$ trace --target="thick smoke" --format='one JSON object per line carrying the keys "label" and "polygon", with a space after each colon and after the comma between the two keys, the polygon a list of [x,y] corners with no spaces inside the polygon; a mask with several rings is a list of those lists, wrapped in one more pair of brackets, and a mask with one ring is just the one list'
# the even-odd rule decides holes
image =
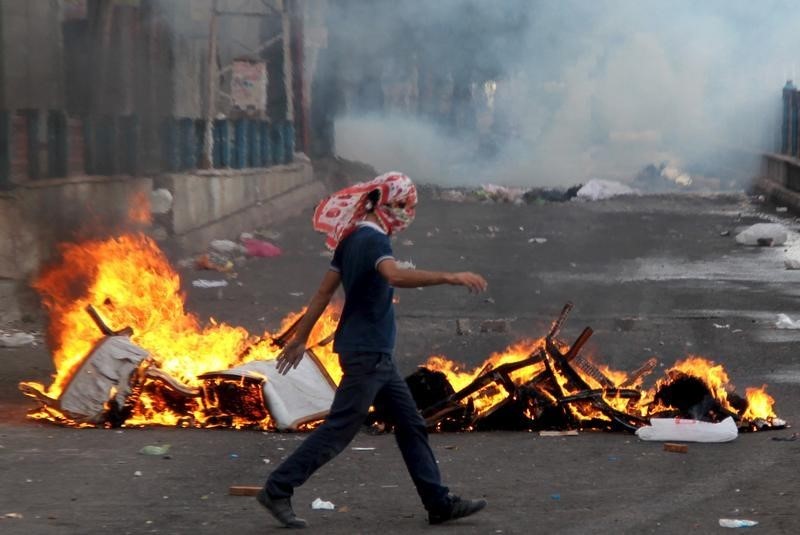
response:
{"label": "thick smoke", "polygon": [[330,0],[331,54],[336,54],[343,100],[336,122],[336,150],[341,156],[366,161],[381,169],[402,169],[421,181],[465,185],[487,182],[531,186],[568,186],[596,177],[628,181],[647,165],[665,162],[688,172],[719,177],[724,188],[754,175],[758,153],[775,149],[782,84],[794,76],[799,12],[789,1],[707,0],[702,2],[643,0],[569,0],[549,1],[509,0],[405,0],[363,3]]}

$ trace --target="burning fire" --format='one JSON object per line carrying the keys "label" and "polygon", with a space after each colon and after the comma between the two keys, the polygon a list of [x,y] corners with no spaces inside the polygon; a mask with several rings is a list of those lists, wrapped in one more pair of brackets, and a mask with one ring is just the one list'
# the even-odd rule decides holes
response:
{"label": "burning fire", "polygon": [[[159,370],[190,388],[202,389],[205,373],[224,370],[255,360],[272,360],[281,352],[268,330],[256,337],[245,329],[211,319],[207,326],[186,309],[179,277],[154,241],[142,234],[127,234],[114,238],[61,245],[61,262],[44,271],[35,284],[50,315],[48,335],[56,372],[51,386],[23,382],[23,387],[53,401],[58,398],[103,335],[86,311],[90,305],[111,329],[132,328],[131,341],[148,352]],[[766,393],[766,387],[747,389],[745,399],[737,397],[722,366],[697,355],[676,363],[649,391],[640,389],[644,378],[656,363],[653,358],[649,369],[631,374],[594,363],[590,358],[572,356],[576,375],[570,376],[552,360],[550,349],[567,356],[571,346],[557,340],[522,340],[491,356],[480,366],[473,369],[441,356],[430,356],[423,368],[443,374],[454,392],[469,390],[457,403],[471,408],[473,421],[488,415],[518,395],[517,389],[533,389],[544,406],[530,406],[523,412],[532,420],[558,404],[559,399],[585,395],[588,391],[601,393],[602,405],[592,396],[580,397],[562,407],[574,422],[609,421],[611,417],[603,407],[643,419],[674,410],[662,391],[681,377],[700,382],[702,392],[708,391],[724,413],[737,415],[741,421],[769,421],[775,417],[773,398]],[[243,380],[231,385],[239,391],[249,416],[235,415],[221,424],[211,418],[198,401],[177,404],[149,378],[129,416],[122,422],[127,425],[218,425],[271,427],[270,418]],[[309,340],[318,359],[336,385],[343,376],[336,355],[325,341],[335,330],[340,310],[331,306],[319,320]],[[49,403],[31,416],[75,424]],[[287,330],[305,311],[290,314],[283,320],[279,333]],[[546,372],[553,372],[555,381],[536,381]],[[205,399],[207,405],[221,402]],[[470,388],[487,377],[491,379]]]}
{"label": "burning fire", "polygon": [[[185,297],[180,288],[180,278],[154,241],[142,234],[127,234],[111,239],[61,245],[61,263],[46,270],[33,285],[41,295],[50,317],[48,336],[56,372],[53,383],[48,387],[33,382],[25,385],[51,398],[58,398],[85,358],[103,335],[86,312],[86,306],[92,305],[112,329],[133,328],[132,341],[149,352],[160,369],[189,386],[201,386],[199,376],[206,372],[227,369],[252,360],[268,360],[276,358],[280,349],[267,342],[273,336],[267,331],[257,338],[243,328],[211,320],[209,325],[202,325],[197,316],[184,310]],[[139,409],[130,422],[174,425],[179,416],[152,410],[160,404],[144,393]],[[317,324],[309,340],[313,343],[330,335],[336,327],[338,311],[330,309]],[[341,373],[336,355],[326,346],[314,350],[333,380],[338,383]],[[293,322],[302,312],[288,316],[283,322],[282,329]]]}

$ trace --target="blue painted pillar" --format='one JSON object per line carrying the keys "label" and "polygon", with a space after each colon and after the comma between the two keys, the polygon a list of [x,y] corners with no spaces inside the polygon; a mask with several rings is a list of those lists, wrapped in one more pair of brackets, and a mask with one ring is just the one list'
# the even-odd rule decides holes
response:
{"label": "blue painted pillar", "polygon": [[138,116],[133,115],[119,117],[118,127],[121,144],[119,145],[121,154],[120,155],[119,163],[121,174],[137,175],[138,151]]}
{"label": "blue painted pillar", "polygon": [[245,120],[241,118],[234,120],[234,146],[233,150],[234,154],[232,167],[238,169],[245,167],[247,163],[247,150],[246,127]]}
{"label": "blue painted pillar", "polygon": [[39,120],[40,114],[39,110],[33,109],[24,111],[27,123],[28,138],[26,150],[28,158],[28,177],[31,179],[37,179],[41,177],[41,173],[39,155]]}
{"label": "blue painted pillar", "polygon": [[95,138],[95,170],[97,174],[104,175],[113,175],[116,171],[115,161],[116,157],[117,139],[117,130],[114,117],[110,116],[102,116],[97,119],[94,130]]}
{"label": "blue painted pillar", "polygon": [[272,134],[271,153],[273,166],[283,164],[285,159],[284,155],[285,149],[284,132],[283,123],[273,123],[272,128]]}
{"label": "blue painted pillar", "polygon": [[97,174],[96,155],[94,142],[95,138],[95,127],[96,121],[94,116],[88,115],[83,118],[82,131],[83,129],[84,151],[84,167],[87,175],[93,175]]}
{"label": "blue painted pillar", "polygon": [[247,121],[248,136],[248,167],[261,167],[261,157],[260,130],[258,120],[252,119]]}
{"label": "blue painted pillar", "polygon": [[260,167],[267,167],[271,165],[271,151],[270,128],[270,124],[266,121],[262,121],[259,123],[261,151],[260,152]]}
{"label": "blue painted pillar", "polygon": [[172,117],[168,117],[164,119],[162,135],[163,161],[164,168],[169,172],[176,172],[180,167],[180,160],[178,128],[178,124],[176,119]]}
{"label": "blue painted pillar", "polygon": [[230,167],[231,162],[230,153],[230,146],[229,123],[226,119],[216,119],[214,123],[214,167],[219,168]]}
{"label": "blue painted pillar", "polygon": [[7,190],[13,187],[11,180],[11,163],[12,141],[11,130],[12,126],[11,113],[7,111],[0,111],[0,190]]}
{"label": "blue painted pillar", "polygon": [[194,123],[191,118],[183,118],[178,121],[179,127],[179,143],[180,165],[180,170],[185,170],[192,169],[196,167],[195,155],[196,151],[196,141],[195,136]]}
{"label": "blue painted pillar", "polygon": [[[196,119],[194,122],[194,133],[195,155],[194,154],[195,165],[199,167],[199,166],[202,161],[205,133],[205,120],[201,119]],[[213,161],[213,154],[212,156],[212,163]]]}
{"label": "blue painted pillar", "polygon": [[295,131],[294,124],[287,120],[284,125],[284,141],[285,145],[284,150],[284,156],[283,163],[287,164],[293,162],[295,147]]}
{"label": "blue painted pillar", "polygon": [[58,110],[51,110],[48,112],[47,123],[48,176],[53,177],[65,177],[67,174],[67,118],[65,112]]}

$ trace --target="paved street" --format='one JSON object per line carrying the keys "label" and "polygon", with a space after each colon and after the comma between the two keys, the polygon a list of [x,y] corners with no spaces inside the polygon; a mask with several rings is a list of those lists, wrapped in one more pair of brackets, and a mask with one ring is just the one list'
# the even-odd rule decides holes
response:
{"label": "paved street", "polygon": [[[474,270],[487,276],[489,293],[477,297],[451,287],[399,291],[397,360],[407,374],[433,353],[473,365],[522,337],[541,337],[566,300],[576,305],[562,333],[570,341],[587,325],[596,330],[585,351],[615,368],[633,370],[653,354],[666,366],[689,354],[702,355],[724,365],[738,390],[767,383],[779,415],[791,423],[800,422],[800,360],[797,355],[800,331],[774,328],[779,312],[800,319],[800,272],[783,269],[784,247],[742,247],[733,240],[737,229],[765,219],[756,214],[775,212],[738,196],[663,196],[519,206],[437,201],[425,194],[415,224],[395,242],[395,256],[424,269]],[[798,464],[800,443],[772,441],[793,431],[745,434],[728,444],[690,444],[688,454],[665,453],[659,443],[644,443],[627,434],[584,433],[576,437],[545,438],[533,433],[458,433],[433,435],[432,442],[446,480],[455,493],[489,499],[487,511],[451,525],[429,527],[391,436],[359,435],[352,446],[376,448],[372,451],[349,450],[317,473],[296,495],[295,508],[312,523],[311,533],[599,533],[716,533],[720,517],[758,520],[758,533],[800,533]],[[79,430],[25,420],[30,403],[17,392],[16,383],[29,379],[45,381],[52,370],[45,346],[0,350],[0,531],[4,534],[267,533],[276,525],[252,498],[227,496],[230,484],[258,485],[303,435],[224,430],[164,429]],[[255,331],[276,330],[280,318],[306,304],[326,267],[321,236],[311,230],[310,213],[276,227],[285,254],[279,258],[250,260],[238,270],[238,282],[221,292],[190,287],[192,278],[222,276],[182,269],[189,310]],[[508,319],[510,332],[456,335],[457,319]],[[169,459],[138,454],[143,445],[170,443]],[[337,511],[312,511],[309,504],[317,497],[336,503]],[[547,238],[546,243],[529,243],[533,237]],[[1,518],[15,512],[22,518]]]}

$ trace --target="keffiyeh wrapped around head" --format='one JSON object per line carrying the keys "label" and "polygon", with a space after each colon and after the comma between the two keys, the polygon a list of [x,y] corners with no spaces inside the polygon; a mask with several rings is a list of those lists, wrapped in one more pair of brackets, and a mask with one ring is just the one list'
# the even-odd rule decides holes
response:
{"label": "keffiyeh wrapped around head", "polygon": [[413,221],[417,199],[416,187],[407,175],[396,172],[390,172],[377,177],[369,182],[359,183],[339,191],[319,203],[313,217],[314,230],[327,234],[325,245],[332,250],[355,228],[358,222],[364,220],[368,213],[369,194],[373,191],[378,191],[378,199],[373,212],[376,216],[381,227],[390,235],[404,229]]}

